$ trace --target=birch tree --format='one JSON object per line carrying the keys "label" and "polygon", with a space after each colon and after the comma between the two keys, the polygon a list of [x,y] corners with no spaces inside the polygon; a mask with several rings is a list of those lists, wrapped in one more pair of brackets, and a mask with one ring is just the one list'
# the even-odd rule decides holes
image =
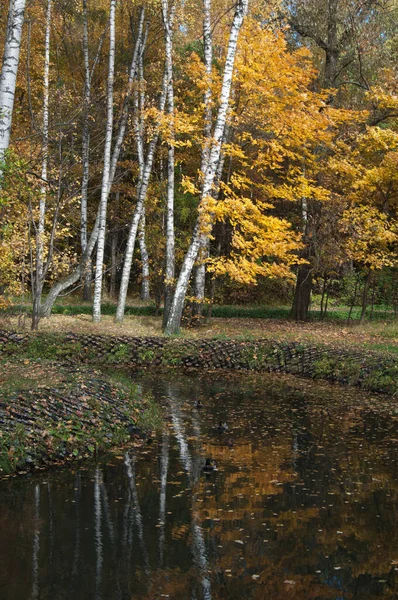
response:
{"label": "birch tree", "polygon": [[[138,228],[142,214],[143,207],[146,199],[157,144],[159,137],[159,124],[155,129],[148,146],[144,167],[142,171],[142,178],[139,178],[137,189],[137,202],[130,225],[124,260],[119,296],[116,314],[116,322],[121,322],[124,316],[128,287],[134,250]],[[164,114],[167,94],[167,85],[168,81],[166,69],[163,78],[159,104],[159,117]]]}
{"label": "birch tree", "polygon": [[[203,0],[203,32],[204,60],[206,79],[206,89],[204,97],[205,112],[204,115],[204,139],[202,151],[201,170],[202,176],[206,171],[209,158],[212,124],[212,63],[213,59],[211,21],[211,0]],[[195,300],[192,313],[201,314],[205,292],[205,287],[206,267],[204,259],[209,250],[209,238],[204,236],[199,252],[199,263],[196,270],[195,277]]]}
{"label": "birch tree", "polygon": [[32,330],[37,330],[40,317],[40,310],[41,300],[46,272],[43,261],[44,257],[44,246],[45,224],[47,194],[48,176],[49,144],[49,90],[50,56],[51,20],[52,4],[52,0],[48,0],[46,14],[45,50],[44,65],[43,100],[43,120],[42,143],[42,158],[41,179],[42,183],[40,191],[39,210],[38,222],[35,226],[36,234],[36,247],[35,274],[32,280],[33,305],[32,324]]}
{"label": "birch tree", "polygon": [[[82,176],[81,203],[81,245],[83,254],[87,247],[87,203],[89,175],[90,142],[89,119],[89,111],[91,100],[91,77],[89,61],[88,17],[87,10],[87,0],[82,0],[83,16],[83,47],[84,69],[85,76],[84,85],[83,111],[82,148],[82,165],[83,169]],[[83,296],[84,300],[90,300],[90,282],[91,278],[88,274],[89,268],[87,267],[84,277]]]}
{"label": "birch tree", "polygon": [[0,179],[1,181],[3,171],[2,164],[4,160],[6,152],[9,146],[16,85],[19,61],[26,0],[10,0],[9,7],[7,27],[0,79]]}
{"label": "birch tree", "polygon": [[199,213],[189,248],[185,256],[177,284],[165,332],[171,334],[179,331],[185,298],[192,270],[200,248],[204,244],[207,233],[204,231],[206,219],[210,218],[211,226],[211,214],[209,215],[206,205],[211,197],[221,153],[222,143],[225,129],[233,76],[236,51],[239,34],[248,6],[248,0],[238,0],[231,28],[224,69],[222,85],[219,100],[219,105],[216,122],[210,146],[209,154],[203,179],[199,209]]}
{"label": "birch tree", "polygon": [[166,325],[171,304],[174,285],[175,265],[175,247],[174,214],[175,176],[175,156],[174,145],[175,139],[174,116],[174,92],[173,69],[173,31],[175,11],[175,3],[169,12],[169,4],[168,0],[162,0],[162,13],[164,30],[165,44],[167,84],[167,112],[169,116],[169,127],[167,183],[166,224],[166,246],[165,269],[164,305],[163,322],[163,326]]}
{"label": "birch tree", "polygon": [[[143,64],[143,57],[146,44],[148,29],[147,29],[142,43],[142,47],[139,53],[138,62],[138,85],[134,95],[134,125],[139,166],[139,179],[142,179],[144,167],[144,139],[145,123],[144,118],[145,104],[145,100]],[[141,273],[142,273],[141,298],[144,301],[148,301],[150,297],[149,282],[150,273],[149,270],[149,256],[146,243],[146,221],[145,206],[143,206],[138,235],[142,266]]]}
{"label": "birch tree", "polygon": [[[110,163],[110,171],[108,184],[107,198],[110,192],[115,175],[118,162],[125,137],[128,121],[129,109],[129,105],[133,89],[134,80],[137,73],[139,55],[145,45],[143,38],[143,27],[145,15],[145,9],[141,8],[140,14],[138,30],[133,54],[129,72],[129,77],[126,92],[121,110],[118,131],[115,142]],[[40,313],[42,317],[50,317],[53,305],[60,294],[78,282],[87,268],[87,264],[91,257],[98,238],[100,219],[100,205],[97,211],[96,219],[90,234],[85,251],[84,251],[76,268],[68,275],[54,284],[47,295],[46,299],[40,309]]]}
{"label": "birch tree", "polygon": [[116,0],[110,0],[110,39],[107,90],[107,117],[104,156],[103,174],[101,192],[99,226],[98,232],[94,295],[93,306],[93,321],[98,323],[101,319],[101,305],[104,255],[105,245],[105,237],[107,206],[108,197],[111,178],[111,150],[113,126],[113,99],[114,79],[115,57],[115,26]]}

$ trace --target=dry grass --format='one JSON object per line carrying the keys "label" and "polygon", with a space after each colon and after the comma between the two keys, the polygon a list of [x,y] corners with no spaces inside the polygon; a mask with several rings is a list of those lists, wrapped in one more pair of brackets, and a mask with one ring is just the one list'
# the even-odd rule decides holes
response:
{"label": "dry grass", "polygon": [[[325,322],[295,323],[287,320],[238,318],[213,318],[210,322],[194,329],[183,329],[181,337],[190,339],[201,338],[249,339],[266,338],[280,340],[328,344],[336,346],[358,347],[398,353],[398,323],[368,323],[362,326]],[[57,332],[69,332],[116,336],[146,337],[163,336],[161,329],[161,317],[137,316],[126,316],[122,324],[115,324],[113,316],[103,316],[101,324],[93,324],[90,315],[67,316],[63,315],[55,315],[48,319],[41,320],[40,331]],[[29,328],[29,319],[24,324],[18,323],[17,317],[10,317],[0,323],[0,327],[11,329]]]}

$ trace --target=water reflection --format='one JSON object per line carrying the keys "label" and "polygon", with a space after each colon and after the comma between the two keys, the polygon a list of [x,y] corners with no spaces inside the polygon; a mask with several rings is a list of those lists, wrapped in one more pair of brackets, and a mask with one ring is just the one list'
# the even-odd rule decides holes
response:
{"label": "water reflection", "polygon": [[[158,378],[141,375],[141,388],[161,399],[166,415],[166,426],[156,443],[81,468],[0,483],[0,597],[9,600],[70,600],[151,600],[165,598],[180,600],[289,599],[387,599],[398,598],[398,440],[395,436],[397,412],[391,400],[362,396],[357,392],[268,377],[254,378]],[[207,458],[217,464],[217,469],[202,470]],[[222,433],[216,428],[219,421],[228,423],[228,431]],[[204,407],[198,411],[193,404],[200,397]]]}

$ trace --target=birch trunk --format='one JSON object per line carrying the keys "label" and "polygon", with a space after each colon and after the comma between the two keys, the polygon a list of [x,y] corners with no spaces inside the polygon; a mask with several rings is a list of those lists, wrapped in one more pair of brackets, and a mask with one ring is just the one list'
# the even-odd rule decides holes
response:
{"label": "birch trunk", "polygon": [[142,214],[139,226],[139,235],[138,233],[142,265],[142,277],[141,296],[141,300],[145,301],[149,301],[150,297],[150,292],[149,283],[150,279],[149,264],[149,256],[146,244],[145,235],[146,227],[145,206],[143,206]]}
{"label": "birch trunk", "polygon": [[[137,186],[137,202],[130,227],[125,254],[118,304],[116,314],[116,322],[121,322],[124,317],[125,307],[132,263],[134,248],[137,235],[138,226],[141,218],[143,208],[147,193],[156,148],[159,135],[158,129],[156,129],[150,141],[142,177]],[[163,79],[159,107],[160,113],[164,113],[165,108],[167,84],[167,75],[165,71]]]}
{"label": "birch trunk", "polygon": [[[143,55],[146,36],[145,36],[142,50],[139,55],[138,64],[138,71],[139,85],[134,94],[134,127],[136,140],[137,152],[139,167],[139,181],[142,181],[145,166],[144,151],[144,121],[145,99],[144,87],[143,64]],[[142,266],[142,272],[141,299],[147,302],[150,298],[149,283],[149,257],[146,244],[145,235],[146,225],[145,206],[143,206],[141,219],[139,225],[139,231],[138,235]]]}
{"label": "birch trunk", "polygon": [[117,251],[119,234],[117,228],[112,232],[111,243],[111,258],[110,277],[110,281],[109,294],[111,298],[115,298],[116,294],[116,288],[117,266]]}
{"label": "birch trunk", "polygon": [[177,284],[169,317],[165,332],[171,334],[179,331],[183,307],[191,273],[200,247],[206,236],[202,231],[203,227],[203,217],[210,216],[205,214],[206,208],[206,201],[213,191],[213,186],[220,157],[222,142],[224,134],[231,90],[238,36],[244,20],[249,0],[238,0],[231,29],[224,71],[217,119],[211,144],[207,166],[204,176],[199,209],[199,215],[194,230],[190,245],[185,257]]}
{"label": "birch trunk", "polygon": [[116,0],[110,0],[110,37],[109,60],[107,90],[107,116],[106,133],[104,153],[104,161],[102,185],[101,189],[100,212],[99,227],[97,245],[97,252],[94,293],[93,310],[93,321],[97,323],[101,321],[101,305],[105,240],[107,202],[110,184],[111,166],[111,151],[113,124],[113,98],[114,76],[115,54],[115,22]]}
{"label": "birch trunk", "polygon": [[[198,253],[199,263],[196,269],[195,278],[195,301],[193,305],[192,314],[194,316],[203,314],[203,308],[205,297],[206,273],[206,265],[205,261],[210,254],[210,240],[208,236],[204,236]],[[218,198],[220,190],[220,184],[223,172],[225,160],[225,153],[222,148],[213,186],[213,197]],[[224,134],[223,145],[229,140],[230,127],[226,126]]]}
{"label": "birch trunk", "polygon": [[174,220],[175,167],[175,155],[174,146],[175,138],[174,115],[174,92],[173,69],[173,32],[175,9],[175,3],[169,12],[168,0],[162,0],[162,12],[164,29],[166,62],[165,66],[167,78],[167,111],[170,121],[170,139],[168,145],[168,171],[167,194],[166,217],[166,247],[165,270],[164,302],[163,325],[165,328],[167,321],[169,312],[171,307],[175,273],[175,243]]}
{"label": "birch trunk", "polygon": [[7,27],[3,58],[0,79],[0,179],[1,181],[3,171],[2,164],[5,158],[5,154],[9,146],[11,130],[17,76],[19,61],[26,0],[10,0]]}
{"label": "birch trunk", "polygon": [[126,93],[121,110],[118,132],[112,156],[110,171],[110,186],[112,185],[115,175],[117,164],[123,144],[127,126],[128,120],[130,99],[133,91],[133,85],[137,72],[139,61],[145,48],[146,40],[146,35],[143,40],[143,28],[145,13],[145,9],[142,7],[140,14],[138,30],[135,46],[129,72],[129,76]]}
{"label": "birch trunk", "polygon": [[43,263],[44,249],[45,220],[47,193],[48,164],[49,142],[49,87],[50,53],[51,19],[52,0],[48,0],[46,14],[45,51],[43,92],[43,115],[42,160],[41,179],[43,183],[40,190],[39,213],[39,217],[36,229],[36,244],[35,275],[34,282],[32,286],[33,300],[32,323],[31,329],[37,331],[40,317],[40,310],[44,279],[44,267]]}
{"label": "birch trunk", "polygon": [[[204,97],[205,112],[204,115],[204,139],[202,153],[201,169],[202,177],[206,171],[210,149],[212,122],[212,63],[213,59],[212,44],[211,19],[211,0],[203,0],[203,24],[204,58],[205,70],[207,81],[207,85]],[[204,262],[209,253],[209,240],[207,236],[203,241],[199,250],[199,263],[196,270],[195,277],[195,300],[193,304],[192,311],[192,315],[201,315],[205,296],[206,266]]]}
{"label": "birch trunk", "polygon": [[[87,0],[82,0],[83,16],[83,47],[84,69],[85,75],[83,105],[83,113],[82,118],[83,122],[82,133],[82,177],[81,200],[81,245],[82,253],[86,252],[87,244],[87,203],[89,176],[90,135],[89,126],[89,112],[91,101],[91,77],[89,61],[88,24],[87,5]],[[83,300],[89,301],[91,296],[91,264],[89,261],[83,274]]]}
{"label": "birch trunk", "polygon": [[[69,275],[58,281],[54,284],[47,295],[46,300],[41,307],[40,311],[41,317],[50,317],[54,303],[60,294],[78,282],[88,265],[98,238],[100,219],[100,205],[97,212],[96,219],[86,249],[82,256],[78,265]],[[112,154],[109,182],[108,196],[112,185],[125,135],[128,117],[128,111],[122,110],[122,116],[120,120],[117,138]],[[137,70],[138,53],[145,43],[142,40],[142,27],[145,13],[141,10],[140,24],[129,75],[129,82],[123,107],[127,107],[130,99],[133,88],[132,83]],[[99,44],[102,45],[102,40]]]}

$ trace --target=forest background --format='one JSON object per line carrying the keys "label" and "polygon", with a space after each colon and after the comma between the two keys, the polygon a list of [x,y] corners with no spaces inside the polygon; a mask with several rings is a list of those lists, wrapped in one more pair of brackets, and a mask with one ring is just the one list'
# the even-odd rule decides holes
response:
{"label": "forest background", "polygon": [[383,305],[393,315],[398,313],[398,153],[398,91],[397,87],[398,5],[395,0],[202,0],[154,0],[140,3],[133,0],[11,0],[0,8],[0,48],[4,48],[0,87],[0,300],[4,309],[23,300],[32,304],[32,329],[37,329],[42,318],[50,315],[62,295],[73,293],[92,305],[93,320],[99,323],[104,300],[117,300],[116,321],[123,321],[128,297],[154,303],[157,312],[163,306],[163,330],[169,334],[179,332],[184,306],[190,320],[198,321],[216,305],[290,305],[293,319],[307,321],[311,301],[317,301],[323,318],[332,302],[361,307],[360,318],[363,322],[368,306]]}

